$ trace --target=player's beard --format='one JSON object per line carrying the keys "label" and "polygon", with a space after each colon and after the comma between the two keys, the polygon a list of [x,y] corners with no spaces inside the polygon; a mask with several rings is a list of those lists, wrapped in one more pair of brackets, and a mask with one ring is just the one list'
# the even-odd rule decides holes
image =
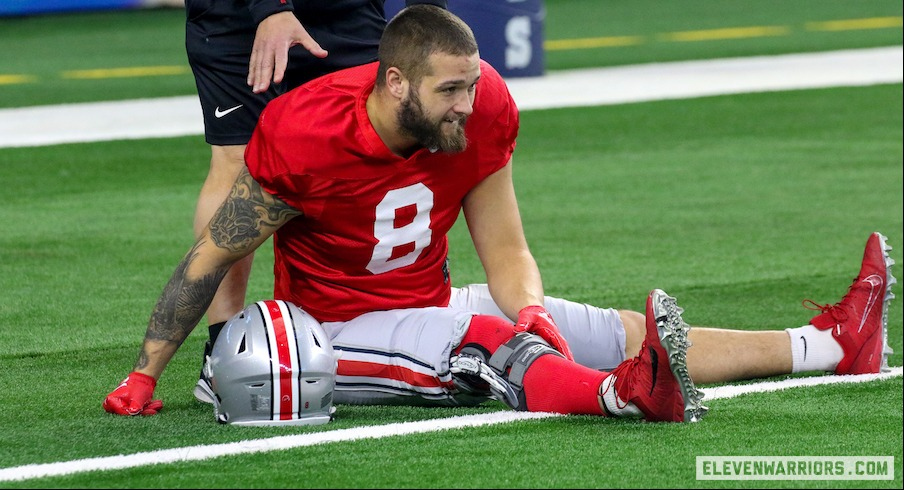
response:
{"label": "player's beard", "polygon": [[442,127],[444,119],[434,123],[427,116],[420,100],[415,90],[410,90],[408,98],[401,102],[397,115],[398,121],[401,131],[415,138],[419,144],[429,149],[449,153],[456,153],[464,151],[467,147],[467,140],[463,129],[468,116],[461,116],[452,134],[445,134]]}

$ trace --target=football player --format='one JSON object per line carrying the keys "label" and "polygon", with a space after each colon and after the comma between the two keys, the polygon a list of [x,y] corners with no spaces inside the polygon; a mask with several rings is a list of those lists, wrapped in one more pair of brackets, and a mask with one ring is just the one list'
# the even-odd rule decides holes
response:
{"label": "football player", "polygon": [[[273,98],[308,81],[330,72],[375,61],[380,37],[386,23],[383,0],[242,0],[231,1],[186,0],[186,52],[196,83],[203,116],[205,140],[211,147],[210,166],[197,201],[193,226],[196,237],[200,235],[218,207],[226,198],[238,172],[244,165],[244,151],[263,108]],[[210,333],[214,338],[225,321],[244,308],[253,254],[249,254],[230,269],[207,311]],[[446,0],[406,0],[407,5],[427,3],[445,7]],[[207,385],[201,382],[199,389],[205,389]]]}
{"label": "football player", "polygon": [[[518,111],[500,75],[480,58],[473,32],[446,9],[412,5],[388,23],[380,45],[379,62],[327,75],[272,101],[264,111],[245,154],[245,163],[229,196],[176,269],[154,309],[134,371],[104,401],[105,410],[122,415],[155,414],[163,405],[152,397],[156,382],[175,352],[196,325],[230,266],[252,252],[272,235],[275,253],[275,297],[296,305],[322,325],[339,357],[333,398],[340,403],[463,405],[495,398],[518,410],[635,417],[651,421],[697,421],[707,412],[693,380],[738,376],[724,370],[740,363],[749,377],[807,368],[842,372],[878,372],[886,355],[884,318],[893,281],[884,237],[876,233],[868,241],[860,275],[841,303],[820,307],[825,311],[795,333],[809,339],[809,351],[799,360],[788,332],[740,332],[718,329],[689,329],[674,298],[659,289],[649,293],[644,314],[595,308],[581,318],[568,312],[584,306],[545,298],[539,271],[525,240],[512,181],[512,160],[518,128]],[[486,286],[453,289],[446,261],[448,232],[462,211],[487,278]]]}

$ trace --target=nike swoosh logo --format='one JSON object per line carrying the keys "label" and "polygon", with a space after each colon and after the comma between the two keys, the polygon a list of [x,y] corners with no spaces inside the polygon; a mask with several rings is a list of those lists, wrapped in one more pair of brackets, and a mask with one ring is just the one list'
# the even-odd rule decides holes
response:
{"label": "nike swoosh logo", "polygon": [[879,297],[881,287],[884,281],[877,275],[874,274],[862,280],[869,284],[871,288],[870,292],[861,320],[858,330],[858,334],[861,331],[866,322],[867,318]]}
{"label": "nike swoosh logo", "polygon": [[652,382],[650,390],[650,395],[651,397],[657,381],[658,359],[658,354],[654,348],[648,347],[650,353],[651,361],[652,378]]}
{"label": "nike swoosh logo", "polygon": [[803,359],[805,362],[807,355],[807,342],[805,336],[800,336],[801,341],[802,339],[803,345]]}
{"label": "nike swoosh logo", "polygon": [[240,105],[221,111],[219,107],[220,106],[216,107],[214,114],[217,119],[221,118],[238,109],[244,106],[240,104]]}

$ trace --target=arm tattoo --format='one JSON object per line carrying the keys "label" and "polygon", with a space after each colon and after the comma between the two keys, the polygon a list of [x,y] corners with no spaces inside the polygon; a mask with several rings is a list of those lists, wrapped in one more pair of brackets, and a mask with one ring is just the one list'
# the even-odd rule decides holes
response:
{"label": "arm tattoo", "polygon": [[[191,281],[186,275],[186,271],[197,256],[197,249],[202,242],[198,242],[184,257],[166,286],[152,314],[145,338],[151,340],[182,344],[206,311],[222,279],[229,269],[228,265],[220,268],[209,274]],[[146,353],[142,352],[139,357],[139,365],[147,362]]]}
{"label": "arm tattoo", "polygon": [[[301,213],[267,192],[251,177],[246,168],[243,168],[232,188],[230,195],[215,214],[210,224],[210,234],[215,245],[233,253],[250,253],[260,242],[267,226],[274,229]],[[231,267],[231,263],[220,266],[201,277],[190,278],[187,273],[192,263],[198,259],[198,250],[205,242],[202,237],[189,251],[176,269],[160,297],[151,316],[145,339],[155,341],[181,345],[203,316],[210,304],[221,281]],[[146,367],[149,362],[148,354],[142,347],[135,369]]]}
{"label": "arm tattoo", "polygon": [[243,168],[232,188],[230,195],[216,213],[210,224],[210,232],[216,246],[235,252],[244,250],[250,247],[260,238],[264,227],[277,228],[290,219],[301,213],[267,192],[251,177],[246,168]]}

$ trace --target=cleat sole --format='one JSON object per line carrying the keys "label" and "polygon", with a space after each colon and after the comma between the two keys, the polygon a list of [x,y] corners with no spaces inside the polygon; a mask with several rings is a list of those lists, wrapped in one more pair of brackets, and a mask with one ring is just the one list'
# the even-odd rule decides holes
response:
{"label": "cleat sole", "polygon": [[890,256],[889,253],[893,248],[887,244],[887,237],[877,232],[884,258],[886,269],[886,288],[885,295],[883,299],[882,316],[882,342],[883,342],[879,372],[890,372],[891,369],[888,364],[888,356],[894,353],[888,342],[888,333],[887,329],[888,319],[888,308],[892,300],[895,296],[891,290],[893,284],[897,284],[897,280],[892,273],[891,269],[895,262]]}
{"label": "cleat sole", "polygon": [[708,407],[702,405],[704,394],[698,390],[690,376],[687,366],[687,350],[691,344],[687,336],[690,328],[680,317],[684,310],[678,306],[676,300],[661,290],[654,290],[653,295],[653,310],[661,344],[668,354],[670,368],[679,386],[684,404],[684,422],[699,422],[708,411]]}
{"label": "cleat sole", "polygon": [[195,398],[199,401],[203,403],[211,404],[215,404],[215,396],[209,384],[203,380],[199,380],[196,384],[193,390],[193,394]]}

